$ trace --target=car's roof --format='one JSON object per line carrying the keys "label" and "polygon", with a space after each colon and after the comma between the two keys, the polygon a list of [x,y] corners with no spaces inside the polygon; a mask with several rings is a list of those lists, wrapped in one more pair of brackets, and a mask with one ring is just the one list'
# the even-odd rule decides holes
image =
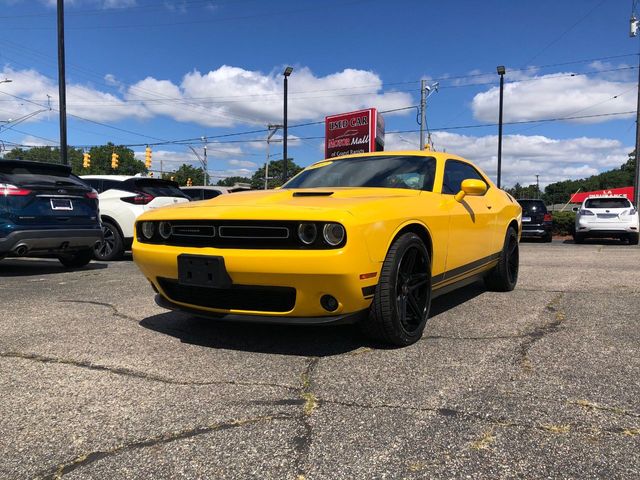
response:
{"label": "car's roof", "polygon": [[127,175],[81,175],[80,178],[93,179],[107,179],[114,180],[123,181],[127,180],[131,178],[148,178],[146,177],[138,177]]}
{"label": "car's roof", "polygon": [[57,168],[62,170],[71,171],[71,166],[62,164],[50,162],[41,162],[25,160],[0,159],[0,165],[12,167],[29,166],[37,166]]}
{"label": "car's roof", "polygon": [[446,152],[442,152],[430,150],[400,150],[396,151],[383,151],[346,155],[323,159],[316,162],[312,165],[329,161],[336,161],[354,158],[377,156],[405,156],[409,155],[414,156],[418,156],[442,158],[457,160],[471,163],[469,160],[454,154]]}

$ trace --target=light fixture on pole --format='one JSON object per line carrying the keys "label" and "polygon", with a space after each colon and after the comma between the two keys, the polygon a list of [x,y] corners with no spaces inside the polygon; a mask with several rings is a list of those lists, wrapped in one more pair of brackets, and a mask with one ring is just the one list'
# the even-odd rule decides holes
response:
{"label": "light fixture on pole", "polygon": [[13,81],[10,79],[5,78],[4,80],[0,80],[0,83],[10,83]]}
{"label": "light fixture on pole", "polygon": [[500,76],[500,82],[499,105],[499,121],[498,144],[497,169],[497,184],[498,188],[501,188],[501,168],[502,146],[503,113],[503,101],[504,79],[504,75],[506,72],[505,66],[497,66],[497,72]]}
{"label": "light fixture on pole", "polygon": [[291,74],[294,68],[287,66],[283,72],[284,80],[284,94],[283,117],[283,175],[282,179],[284,184],[287,179],[287,168],[288,158],[287,147],[288,125],[287,115],[288,89],[288,78]]}

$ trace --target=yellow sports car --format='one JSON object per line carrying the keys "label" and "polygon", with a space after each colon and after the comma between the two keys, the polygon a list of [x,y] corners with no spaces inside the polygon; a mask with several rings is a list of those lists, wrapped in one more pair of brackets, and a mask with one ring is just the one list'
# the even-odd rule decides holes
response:
{"label": "yellow sports car", "polygon": [[425,151],[400,151],[353,155],[320,161],[303,170],[280,189],[238,193],[146,212],[138,218],[133,248],[134,260],[157,292],[156,301],[161,306],[216,318],[306,324],[357,321],[368,335],[387,343],[404,346],[419,340],[424,329],[433,297],[483,278],[489,289],[510,292],[517,283],[521,226],[521,207],[511,196],[496,187],[481,170],[468,161],[448,153]]}

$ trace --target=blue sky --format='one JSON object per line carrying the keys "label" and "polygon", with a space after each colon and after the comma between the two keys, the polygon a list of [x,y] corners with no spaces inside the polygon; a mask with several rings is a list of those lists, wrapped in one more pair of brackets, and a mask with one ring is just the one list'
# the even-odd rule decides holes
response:
{"label": "blue sky", "polygon": [[[322,121],[326,115],[367,107],[390,110],[418,105],[420,80],[438,81],[441,88],[428,99],[428,122],[436,149],[445,149],[476,161],[494,178],[498,134],[497,123],[498,85],[497,65],[505,65],[505,122],[545,121],[504,126],[503,177],[506,185],[534,183],[538,173],[542,184],[567,178],[578,178],[621,165],[635,142],[634,114],[612,115],[636,110],[638,41],[628,37],[632,0],[434,2],[414,0],[297,0],[185,0],[181,1],[121,0],[77,0],[65,2],[67,82],[69,145],[127,144],[143,158],[144,144],[188,140],[200,152],[206,135],[212,176],[249,175],[266,159],[265,132],[220,136],[264,129],[268,123],[282,123],[282,69],[288,64],[295,68],[289,82],[289,125]],[[9,78],[13,82],[0,84],[0,137],[5,147],[56,143],[58,138],[56,20],[55,0],[0,0],[0,79]],[[323,124],[290,128],[289,152],[296,162],[305,166],[323,156]],[[419,146],[415,108],[386,114],[387,149],[411,149]],[[197,160],[185,144],[153,145],[155,170],[162,158],[165,171]],[[280,153],[280,143],[274,143],[270,152]],[[568,117],[589,117],[547,122]]]}

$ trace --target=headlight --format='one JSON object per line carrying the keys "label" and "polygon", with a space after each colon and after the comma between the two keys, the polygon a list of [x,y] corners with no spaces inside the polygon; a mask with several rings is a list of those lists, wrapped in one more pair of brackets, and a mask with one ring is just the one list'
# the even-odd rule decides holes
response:
{"label": "headlight", "polygon": [[169,222],[163,221],[159,223],[159,233],[162,238],[166,240],[167,239],[171,236],[171,225]]}
{"label": "headlight", "polygon": [[339,224],[335,223],[326,223],[323,228],[323,236],[326,243],[332,246],[337,246],[344,240],[345,236],[345,230],[343,226]]}
{"label": "headlight", "polygon": [[142,233],[144,237],[148,240],[152,239],[153,236],[155,231],[155,226],[153,222],[147,222],[142,222],[141,227]]}
{"label": "headlight", "polygon": [[315,224],[311,223],[301,223],[298,228],[298,236],[303,243],[309,245],[315,242],[317,235],[317,228]]}

